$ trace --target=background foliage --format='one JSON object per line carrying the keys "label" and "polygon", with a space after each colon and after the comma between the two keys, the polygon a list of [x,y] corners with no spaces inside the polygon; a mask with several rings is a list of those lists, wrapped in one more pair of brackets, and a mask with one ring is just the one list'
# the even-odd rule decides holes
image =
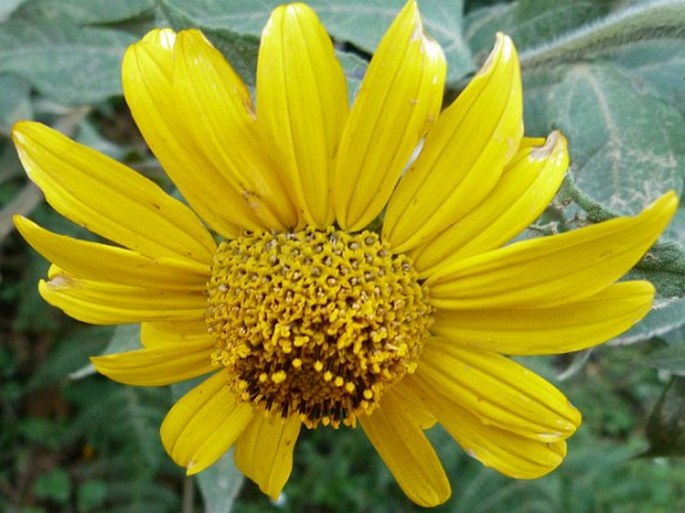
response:
{"label": "background foliage", "polygon": [[[0,505],[0,511],[21,513],[190,511],[225,512],[390,512],[418,510],[406,500],[359,430],[306,432],[297,448],[294,473],[280,500],[274,504],[233,471],[230,453],[200,477],[198,485],[170,462],[161,448],[157,428],[178,389],[121,387],[91,373],[87,355],[137,344],[137,329],[129,325],[115,329],[81,325],[47,306],[38,296],[35,284],[48,267],[12,230],[11,215],[20,212],[61,233],[89,236],[46,208],[37,189],[26,181],[9,138],[12,122],[28,118],[40,120],[130,165],[167,187],[171,186],[132,124],[121,95],[120,60],[126,47],[154,26],[200,27],[253,87],[259,33],[276,1],[226,0],[0,0]],[[570,139],[572,163],[569,178],[543,218],[523,236],[558,232],[622,214],[635,213],[667,189],[682,193],[685,161],[685,0],[567,0],[561,1],[419,0],[427,31],[445,48],[449,66],[447,100],[456,96],[487,55],[498,30],[512,35],[520,52],[524,83],[526,133],[539,136],[560,127]],[[554,358],[528,358],[524,362],[558,384],[585,414],[585,425],[569,443],[569,457],[558,471],[532,482],[505,479],[465,456],[440,428],[430,432],[453,482],[453,498],[437,511],[502,512],[672,512],[685,510],[685,468],[678,457],[685,454],[685,215],[683,204],[666,235],[632,272],[655,283],[659,292],[654,311],[643,322],[608,345],[576,355]],[[354,95],[375,45],[404,0],[311,0],[335,41]]]}

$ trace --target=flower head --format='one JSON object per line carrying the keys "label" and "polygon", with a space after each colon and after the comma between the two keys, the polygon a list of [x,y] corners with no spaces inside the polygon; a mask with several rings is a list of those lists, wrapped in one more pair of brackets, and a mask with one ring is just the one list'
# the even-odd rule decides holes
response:
{"label": "flower head", "polygon": [[141,386],[165,385],[207,374],[207,378],[175,404],[161,425],[162,442],[173,460],[193,474],[207,468],[234,444],[237,466],[271,496],[277,497],[291,472],[293,448],[301,428],[361,426],[407,495],[421,506],[437,505],[449,497],[450,485],[424,430],[438,421],[469,454],[508,476],[533,479],[557,468],[566,454],[566,440],[580,424],[580,415],[557,388],[505,356],[568,352],[596,345],[626,330],[650,310],[655,289],[646,281],[618,281],[652,245],[675,212],[676,196],[667,193],[636,217],[616,219],[558,235],[505,244],[537,218],[556,193],[568,164],[566,140],[556,131],[545,139],[523,138],[521,81],[516,50],[508,37],[500,34],[489,58],[462,94],[441,113],[446,61],[439,46],[425,35],[415,1],[408,1],[378,46],[353,106],[348,110],[346,83],[329,38],[313,11],[301,3],[276,8],[265,27],[259,52],[255,109],[248,89],[217,50],[197,31],[154,30],[127,50],[123,64],[124,94],[135,120],[150,147],[187,202],[186,206],[134,171],[39,124],[20,121],[12,133],[25,169],[57,211],[110,242],[86,242],[50,232],[19,216],[15,224],[27,241],[54,264],[39,288],[44,299],[78,320],[98,324],[141,323],[142,350],[92,358],[97,370],[115,380]]}

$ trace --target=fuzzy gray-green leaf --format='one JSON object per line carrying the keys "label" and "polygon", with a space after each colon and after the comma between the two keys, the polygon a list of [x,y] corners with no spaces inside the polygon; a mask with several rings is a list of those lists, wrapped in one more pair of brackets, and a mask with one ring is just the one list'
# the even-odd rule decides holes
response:
{"label": "fuzzy gray-green leaf", "polygon": [[79,105],[98,102],[112,96],[121,94],[120,70],[123,53],[126,47],[135,41],[135,37],[126,33],[105,29],[80,27],[66,18],[56,20],[36,19],[13,19],[3,24],[0,33],[0,73],[12,73],[24,78],[42,93],[64,104]]}
{"label": "fuzzy gray-green leaf", "polygon": [[578,64],[568,68],[552,80],[548,77],[541,79],[533,77],[528,81],[526,91],[527,129],[533,133],[546,133],[553,127],[560,128],[569,139],[572,167],[578,187],[595,200],[620,213],[636,213],[667,190],[674,190],[680,194],[685,173],[685,122],[681,116],[662,101],[640,91],[640,82],[627,71],[613,64],[598,63],[594,64]]}
{"label": "fuzzy gray-green leaf", "polygon": [[649,418],[646,428],[646,432],[650,445],[644,456],[654,457],[665,456],[685,456],[685,378],[675,377],[664,390]]}

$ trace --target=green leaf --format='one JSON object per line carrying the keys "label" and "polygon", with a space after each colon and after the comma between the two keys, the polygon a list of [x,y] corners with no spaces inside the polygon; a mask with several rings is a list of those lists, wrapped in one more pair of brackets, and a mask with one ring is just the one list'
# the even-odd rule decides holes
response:
{"label": "green leaf", "polygon": [[673,298],[685,296],[685,254],[681,246],[673,242],[665,241],[655,244],[635,267],[634,271],[629,274],[628,279],[649,279],[655,286],[659,295],[664,298]]}
{"label": "green leaf", "polygon": [[244,476],[237,468],[234,461],[232,448],[213,465],[198,475],[197,480],[204,502],[205,508],[205,513],[228,513],[232,510],[233,504],[241,488],[244,481]]}
{"label": "green leaf", "polygon": [[0,133],[9,134],[13,123],[20,119],[32,118],[32,107],[30,101],[30,84],[25,80],[17,76],[11,75],[0,75],[0,102]]}
{"label": "green leaf", "polygon": [[465,36],[471,46],[478,52],[487,52],[493,45],[495,33],[501,31],[511,36],[520,50],[539,45],[542,42],[553,40],[561,34],[584,24],[608,12],[609,1],[569,0],[562,2],[550,2],[546,0],[521,0],[511,3],[500,3],[472,11],[465,18]]}
{"label": "green leaf", "polygon": [[649,355],[644,362],[656,368],[670,372],[681,376],[685,376],[685,343],[679,343],[662,348],[649,354]]}
{"label": "green leaf", "polygon": [[560,128],[569,139],[572,167],[577,185],[594,200],[619,213],[636,213],[664,192],[673,189],[680,193],[685,172],[685,121],[678,113],[658,99],[642,93],[640,81],[623,68],[609,63],[584,64],[569,66],[553,76],[528,76],[524,88],[526,95],[526,124],[528,133],[546,133],[553,128]]}
{"label": "green leaf", "polygon": [[[113,354],[136,350],[141,348],[140,335],[140,324],[126,324],[124,325],[117,325],[111,338],[105,349],[100,353],[103,355]],[[69,375],[70,379],[80,379],[96,373],[94,366],[89,363]]]}
{"label": "green leaf", "polygon": [[342,66],[347,79],[348,89],[348,96],[350,105],[352,104],[361,84],[367,68],[368,62],[353,53],[345,52],[336,52],[339,60]]}
{"label": "green leaf", "polygon": [[68,376],[77,371],[89,362],[89,356],[99,354],[111,339],[114,328],[110,326],[85,326],[69,336],[59,340],[56,346],[52,348],[46,361],[32,375],[27,384],[27,390],[35,390],[52,385],[64,380]]}
{"label": "green leaf", "polygon": [[140,324],[123,324],[117,326],[111,339],[108,345],[103,352],[103,355],[119,353],[139,349],[141,348],[140,335]]}
{"label": "green leaf", "polygon": [[1,25],[0,34],[0,73],[13,73],[29,81],[37,90],[61,103],[76,105],[99,102],[111,96],[121,95],[120,69],[123,53],[126,47],[136,40],[133,36],[122,32],[96,28],[82,28],[66,18],[54,19],[13,19]]}
{"label": "green leaf", "polygon": [[77,490],[77,497],[78,511],[88,512],[89,511],[102,511],[107,497],[107,482],[100,480],[89,480],[79,486]]}
{"label": "green leaf", "polygon": [[0,22],[1,22],[8,18],[20,5],[27,0],[4,0],[0,2]]}
{"label": "green leaf", "polygon": [[45,474],[40,475],[34,484],[33,491],[37,497],[52,500],[60,504],[66,504],[70,496],[72,488],[70,477],[66,470],[58,468]]}
{"label": "green leaf", "polygon": [[138,17],[147,13],[152,14],[154,6],[154,0],[118,0],[113,2],[109,0],[29,0],[17,12],[32,18],[59,19],[65,17],[80,24],[102,24],[119,22],[128,20]]}
{"label": "green leaf", "polygon": [[637,42],[661,39],[682,38],[685,24],[685,0],[662,0],[649,2],[640,2],[621,10],[615,12],[598,22],[586,25],[561,37],[556,37],[548,43],[543,39],[536,47],[521,54],[521,61],[524,69],[538,68],[542,72],[546,73],[550,67],[563,63],[576,62],[632,46]]}
{"label": "green leaf", "polygon": [[683,49],[685,34],[682,34],[680,38],[664,38],[626,43],[622,47],[612,50],[612,60],[631,72],[634,81],[638,82],[641,92],[660,99],[671,107],[679,111],[681,115],[685,116],[685,53]]}
{"label": "green leaf", "polygon": [[685,298],[672,298],[670,299],[657,299],[653,309],[645,318],[629,330],[621,335],[612,340],[612,344],[622,345],[643,342],[658,337],[665,337],[671,334],[678,333],[685,325]]}
{"label": "green leaf", "polygon": [[[333,38],[339,42],[347,42],[368,53],[372,53],[391,22],[404,4],[404,0],[356,0],[344,3],[334,0],[313,0],[307,3],[314,9]],[[248,0],[200,0],[192,3],[181,0],[160,0],[171,19],[183,19],[188,26],[194,26],[203,30],[227,30],[235,33],[259,37],[272,9],[283,2],[276,0],[266,0],[258,3]],[[449,4],[441,0],[423,0],[420,6],[426,31],[440,43],[445,51],[449,68],[448,80],[456,81],[474,69],[469,50],[462,37],[462,1],[455,0]]]}
{"label": "green leaf", "polygon": [[646,433],[650,446],[642,456],[649,457],[685,456],[685,378],[674,377],[664,390],[648,420],[646,428]]}

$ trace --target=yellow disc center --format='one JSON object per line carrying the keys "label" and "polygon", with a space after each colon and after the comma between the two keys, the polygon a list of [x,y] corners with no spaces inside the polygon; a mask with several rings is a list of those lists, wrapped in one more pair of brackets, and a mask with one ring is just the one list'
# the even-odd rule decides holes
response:
{"label": "yellow disc center", "polygon": [[221,243],[214,258],[211,278],[207,286],[208,298],[206,320],[217,347],[212,356],[214,363],[227,368],[231,386],[240,398],[284,417],[297,413],[309,428],[322,424],[337,427],[341,424],[354,426],[358,417],[376,407],[384,391],[416,367],[422,345],[432,323],[432,308],[426,301],[427,294],[408,258],[403,255],[393,255],[374,232],[350,234],[330,228],[326,230],[308,228],[294,233],[259,232],[246,234],[232,241]]}

